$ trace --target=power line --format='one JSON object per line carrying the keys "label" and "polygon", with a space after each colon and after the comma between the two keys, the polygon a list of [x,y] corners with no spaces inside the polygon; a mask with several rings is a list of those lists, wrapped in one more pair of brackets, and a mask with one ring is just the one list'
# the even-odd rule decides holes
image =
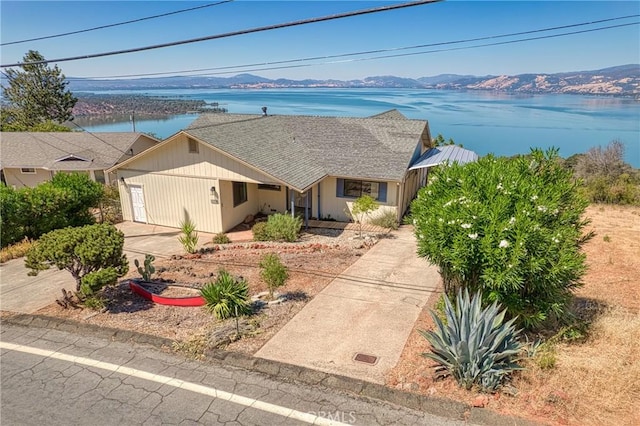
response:
{"label": "power line", "polygon": [[22,63],[17,63],[0,65],[0,68],[14,67],[29,64],[33,65],[40,64],[45,64],[53,62],[63,62],[87,59],[131,53],[175,46],[229,37],[267,31],[284,28],[297,26],[351,17],[382,12],[439,2],[444,0],[421,0],[412,2],[366,9],[301,20],[230,32],[191,39],[135,48],[113,51],[63,58]]}
{"label": "power line", "polygon": [[1,43],[0,46],[4,46],[24,43],[27,42],[36,41],[72,35],[109,28],[128,24],[135,23],[158,18],[210,7],[220,5],[226,3],[232,2],[235,0],[223,0],[218,2],[180,10],[131,20],[127,21],[110,24],[64,33],[21,40]]}
{"label": "power line", "polygon": [[[257,63],[229,66],[225,66],[209,68],[193,69],[177,71],[119,75],[111,76],[99,76],[76,78],[68,78],[68,80],[79,80],[89,78],[100,78],[104,79],[113,78],[145,77],[181,73],[191,73],[207,71],[232,70],[231,69],[240,71],[239,68],[258,67],[303,62],[331,59],[337,58],[381,53],[447,45],[467,43],[479,41],[517,36],[577,27],[596,24],[613,21],[639,17],[640,14],[636,14],[599,20],[531,30],[505,34],[494,35],[465,39],[401,47],[354,52],[330,55],[301,58],[286,60]],[[208,73],[202,74],[192,74],[192,76],[207,75]]]}
{"label": "power line", "polygon": [[359,62],[408,56],[413,56],[426,54],[460,50],[465,50],[477,48],[517,43],[543,39],[554,38],[566,36],[599,31],[640,24],[640,22],[628,23],[590,29],[543,36],[526,38],[522,39],[468,46],[439,49],[408,53],[378,56],[363,58],[359,58],[335,61],[331,61],[290,65],[255,68],[231,71],[211,72],[189,75],[192,76],[210,76],[232,74],[236,72],[250,72],[286,69],[303,68],[320,65],[339,64],[353,62]]}

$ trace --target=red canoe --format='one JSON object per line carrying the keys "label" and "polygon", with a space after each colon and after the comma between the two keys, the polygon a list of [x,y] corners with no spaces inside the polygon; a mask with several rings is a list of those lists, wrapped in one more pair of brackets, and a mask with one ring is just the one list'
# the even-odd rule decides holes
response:
{"label": "red canoe", "polygon": [[173,306],[183,306],[187,307],[196,306],[201,306],[205,305],[205,299],[201,296],[171,297],[167,297],[151,292],[133,280],[129,280],[130,289],[135,293],[157,304]]}

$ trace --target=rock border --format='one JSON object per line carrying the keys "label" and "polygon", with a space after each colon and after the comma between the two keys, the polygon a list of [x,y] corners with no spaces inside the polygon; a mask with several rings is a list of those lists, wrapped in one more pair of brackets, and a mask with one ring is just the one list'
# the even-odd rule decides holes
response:
{"label": "rock border", "polygon": [[[444,398],[439,398],[412,393],[378,384],[335,374],[315,370],[308,368],[219,349],[210,349],[205,352],[205,362],[217,363],[261,373],[281,380],[298,382],[310,385],[318,385],[357,396],[382,401],[446,418],[462,421],[472,424],[491,426],[540,426],[543,424],[516,417],[499,414],[483,408],[476,408],[469,404]],[[86,336],[94,336],[121,342],[143,344],[172,351],[174,340],[142,333],[84,323],[78,321],[34,314],[16,314],[1,318],[3,323],[20,326],[53,329]]]}

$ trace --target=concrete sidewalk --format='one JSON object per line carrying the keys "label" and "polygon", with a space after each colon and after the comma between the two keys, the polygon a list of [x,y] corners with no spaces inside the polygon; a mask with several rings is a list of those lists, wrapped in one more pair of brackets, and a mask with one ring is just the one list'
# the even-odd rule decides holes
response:
{"label": "concrete sidewalk", "polygon": [[[396,365],[409,335],[419,314],[430,296],[436,289],[440,278],[436,267],[416,255],[416,242],[410,227],[404,226],[399,230],[390,234],[390,238],[381,240],[356,262],[336,278],[256,353],[257,357],[269,359],[383,384],[385,374]],[[356,354],[375,356],[374,365],[356,360]]]}

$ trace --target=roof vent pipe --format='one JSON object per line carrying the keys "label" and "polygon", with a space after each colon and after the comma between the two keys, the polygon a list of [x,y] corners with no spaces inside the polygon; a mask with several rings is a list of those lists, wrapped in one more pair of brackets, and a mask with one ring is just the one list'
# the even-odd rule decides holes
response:
{"label": "roof vent pipe", "polygon": [[265,106],[262,107],[263,116],[267,116],[267,107]]}

